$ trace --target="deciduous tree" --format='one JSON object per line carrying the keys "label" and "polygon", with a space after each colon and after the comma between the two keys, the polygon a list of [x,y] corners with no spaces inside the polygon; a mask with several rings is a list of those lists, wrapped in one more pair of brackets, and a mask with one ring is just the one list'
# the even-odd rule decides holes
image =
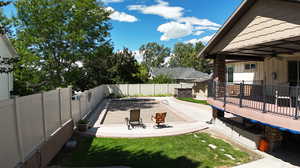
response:
{"label": "deciduous tree", "polygon": [[161,67],[164,65],[165,61],[166,58],[170,56],[171,51],[170,48],[164,46],[154,42],[151,42],[141,46],[139,50],[143,55],[143,64],[147,65],[148,68],[155,67]]}
{"label": "deciduous tree", "polygon": [[[110,45],[110,35],[109,31],[112,26],[108,23],[110,12],[103,7],[102,3],[96,0],[18,0],[16,3],[17,15],[14,19],[17,27],[15,43],[16,48],[20,57],[19,68],[15,71],[16,84],[30,88],[35,92],[41,90],[46,90],[58,87],[64,87],[73,84],[75,88],[82,89],[82,85],[78,85],[79,81],[85,81],[88,88],[98,84],[98,82],[85,80],[91,73],[77,63],[85,65],[91,65],[91,62],[99,57],[105,58],[100,53],[100,51],[107,50],[106,54],[112,54]],[[101,64],[92,66],[103,66]]]}

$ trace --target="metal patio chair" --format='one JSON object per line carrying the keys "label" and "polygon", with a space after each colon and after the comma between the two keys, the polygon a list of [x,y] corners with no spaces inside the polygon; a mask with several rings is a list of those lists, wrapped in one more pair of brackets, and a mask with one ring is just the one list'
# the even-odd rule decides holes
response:
{"label": "metal patio chair", "polygon": [[125,118],[125,121],[127,125],[129,131],[130,130],[132,129],[130,128],[134,128],[138,126],[144,128],[145,128],[145,124],[144,126],[142,119],[140,115],[140,109],[132,109],[134,110],[130,110],[130,118]]}
{"label": "metal patio chair", "polygon": [[156,124],[155,127],[157,128],[161,128],[165,127],[164,122],[165,124],[165,120],[167,113],[168,112],[163,112],[161,113],[156,113],[155,116],[152,116],[152,121]]}

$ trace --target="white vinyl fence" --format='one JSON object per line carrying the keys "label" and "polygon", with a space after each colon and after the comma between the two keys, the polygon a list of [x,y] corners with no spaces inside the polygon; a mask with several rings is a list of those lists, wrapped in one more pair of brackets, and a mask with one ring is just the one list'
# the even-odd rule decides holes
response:
{"label": "white vinyl fence", "polygon": [[174,88],[191,88],[193,84],[122,84],[118,85],[102,85],[93,89],[88,90],[75,97],[72,97],[72,88],[62,88],[33,95],[0,101],[0,132],[1,136],[0,141],[0,167],[11,168],[23,162],[29,158],[33,152],[35,152],[42,143],[46,141],[59,129],[70,120],[73,120],[76,124],[80,119],[84,118],[96,108],[107,95],[112,94],[131,96],[141,95],[142,96],[174,94]]}
{"label": "white vinyl fence", "polygon": [[78,97],[73,98],[72,103],[72,113],[73,119],[75,123],[81,119],[84,118],[96,108],[106,96],[107,94],[108,96],[107,87],[104,85],[103,85],[96,87],[96,88],[85,91],[77,96]]}
{"label": "white vinyl fence", "polygon": [[71,104],[72,88],[64,88],[38,94],[6,100],[0,101],[0,112],[1,116],[0,121],[0,131],[1,135],[0,142],[0,161],[1,167],[8,167],[6,168],[14,167],[21,162],[25,161],[37,148],[40,145],[45,141],[58,129],[65,123],[71,119]]}
{"label": "white vinyl fence", "polygon": [[112,94],[124,96],[146,96],[165,95],[174,95],[175,93],[175,88],[192,88],[193,86],[193,84],[116,84],[112,85],[106,85],[107,89],[109,94]]}

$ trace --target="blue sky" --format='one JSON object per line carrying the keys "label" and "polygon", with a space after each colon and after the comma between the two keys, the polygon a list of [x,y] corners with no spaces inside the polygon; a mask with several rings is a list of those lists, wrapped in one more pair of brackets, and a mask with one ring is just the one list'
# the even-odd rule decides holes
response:
{"label": "blue sky", "polygon": [[132,50],[137,50],[143,44],[150,42],[157,42],[172,48],[176,42],[190,42],[194,43],[198,41],[207,42],[217,30],[235,10],[241,2],[241,0],[104,0],[108,3],[105,5],[113,8],[115,12],[111,18],[113,27],[112,34],[112,38],[115,46],[118,50],[126,46]]}
{"label": "blue sky", "polygon": [[[114,11],[111,17],[111,21],[113,28],[111,31],[112,40],[116,49],[118,50],[126,47],[134,51],[139,49],[140,46],[148,42],[157,42],[172,48],[176,42],[189,42],[194,43],[200,41],[204,43],[208,41],[240,4],[242,0],[103,0],[108,10]],[[14,9],[11,5],[5,8],[5,12],[8,16],[14,13]]]}

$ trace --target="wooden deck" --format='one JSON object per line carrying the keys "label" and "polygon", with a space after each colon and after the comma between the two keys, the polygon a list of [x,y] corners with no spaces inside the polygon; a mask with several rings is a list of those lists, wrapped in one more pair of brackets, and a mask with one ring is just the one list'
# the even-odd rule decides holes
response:
{"label": "wooden deck", "polygon": [[263,112],[263,102],[243,99],[242,103],[242,107],[240,107],[238,98],[227,97],[226,100],[226,105],[224,105],[224,99],[220,98],[216,99],[216,100],[212,98],[208,98],[208,103],[212,105],[214,107],[223,110],[227,112],[247,118],[254,120],[260,121],[260,122],[284,128],[293,130],[300,131],[300,119],[295,119],[294,117],[296,113],[296,108],[292,107],[283,107],[272,104],[266,103],[266,112]]}

